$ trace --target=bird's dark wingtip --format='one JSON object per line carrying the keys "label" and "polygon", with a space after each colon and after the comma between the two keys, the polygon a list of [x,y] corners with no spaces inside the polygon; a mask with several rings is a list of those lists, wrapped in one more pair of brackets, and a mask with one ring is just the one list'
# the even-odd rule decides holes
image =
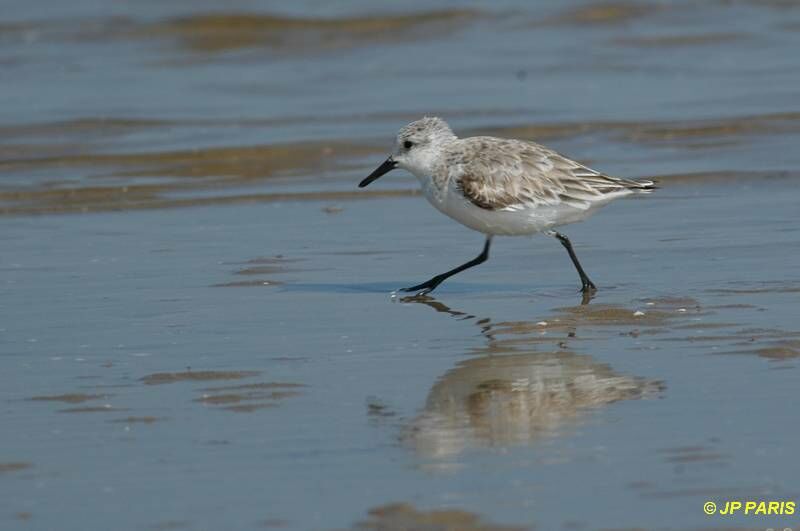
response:
{"label": "bird's dark wingtip", "polygon": [[641,192],[647,193],[662,188],[659,185],[657,180],[653,179],[649,180],[636,181],[637,185],[636,189]]}

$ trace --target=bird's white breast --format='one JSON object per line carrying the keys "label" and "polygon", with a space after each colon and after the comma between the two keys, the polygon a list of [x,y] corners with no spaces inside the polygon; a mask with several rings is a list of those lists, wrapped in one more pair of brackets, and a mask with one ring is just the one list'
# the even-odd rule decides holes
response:
{"label": "bird's white breast", "polygon": [[548,206],[520,205],[509,209],[493,210],[482,208],[469,201],[451,180],[442,188],[437,187],[432,178],[420,179],[423,192],[429,202],[441,212],[469,228],[488,235],[529,235],[545,231],[559,225],[581,221],[591,215],[595,209],[584,210],[564,204]]}

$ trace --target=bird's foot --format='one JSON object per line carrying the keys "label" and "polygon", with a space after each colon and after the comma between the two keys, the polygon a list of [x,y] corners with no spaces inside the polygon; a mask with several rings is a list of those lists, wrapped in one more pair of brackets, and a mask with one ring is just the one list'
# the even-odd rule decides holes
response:
{"label": "bird's foot", "polygon": [[404,288],[397,290],[406,293],[414,293],[404,298],[411,298],[424,297],[432,291],[432,288],[424,288],[419,290],[412,287],[413,288]]}
{"label": "bird's foot", "polygon": [[423,297],[432,292],[439,284],[431,281],[428,281],[411,287],[402,288],[397,291],[408,293],[415,293],[410,297]]}

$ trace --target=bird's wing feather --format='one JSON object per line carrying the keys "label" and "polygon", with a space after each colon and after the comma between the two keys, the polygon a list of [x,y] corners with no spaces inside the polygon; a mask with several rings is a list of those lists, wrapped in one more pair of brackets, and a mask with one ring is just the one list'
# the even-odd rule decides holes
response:
{"label": "bird's wing feather", "polygon": [[486,137],[474,137],[464,140],[465,144],[459,152],[459,163],[454,160],[449,163],[451,174],[458,190],[472,203],[482,208],[492,210],[516,210],[533,206],[550,206],[565,204],[587,210],[592,203],[630,192],[652,190],[654,183],[647,181],[634,181],[607,176],[569,159],[549,149],[535,143]]}

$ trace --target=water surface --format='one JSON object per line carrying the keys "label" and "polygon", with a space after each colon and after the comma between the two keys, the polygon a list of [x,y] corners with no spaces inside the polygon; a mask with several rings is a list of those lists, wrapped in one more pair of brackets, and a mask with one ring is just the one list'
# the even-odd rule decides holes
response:
{"label": "water surface", "polygon": [[[0,23],[0,70],[5,104],[0,109],[0,290],[5,310],[0,328],[0,422],[0,520],[4,529],[713,529],[797,526],[797,517],[705,516],[703,502],[739,499],[798,500],[793,400],[797,384],[800,235],[797,224],[800,111],[797,100],[800,5],[790,2],[414,2],[392,7],[367,3],[169,2],[7,2]],[[430,297],[404,301],[389,294],[477,255],[483,239],[429,208],[407,175],[392,174],[364,191],[354,185],[384,158],[396,128],[425,113],[443,115],[459,133],[533,138],[616,176],[659,178],[662,188],[650,197],[616,202],[584,224],[564,228],[601,292],[586,305],[577,291],[580,282],[560,244],[546,237],[498,239],[488,263],[448,281]]]}

